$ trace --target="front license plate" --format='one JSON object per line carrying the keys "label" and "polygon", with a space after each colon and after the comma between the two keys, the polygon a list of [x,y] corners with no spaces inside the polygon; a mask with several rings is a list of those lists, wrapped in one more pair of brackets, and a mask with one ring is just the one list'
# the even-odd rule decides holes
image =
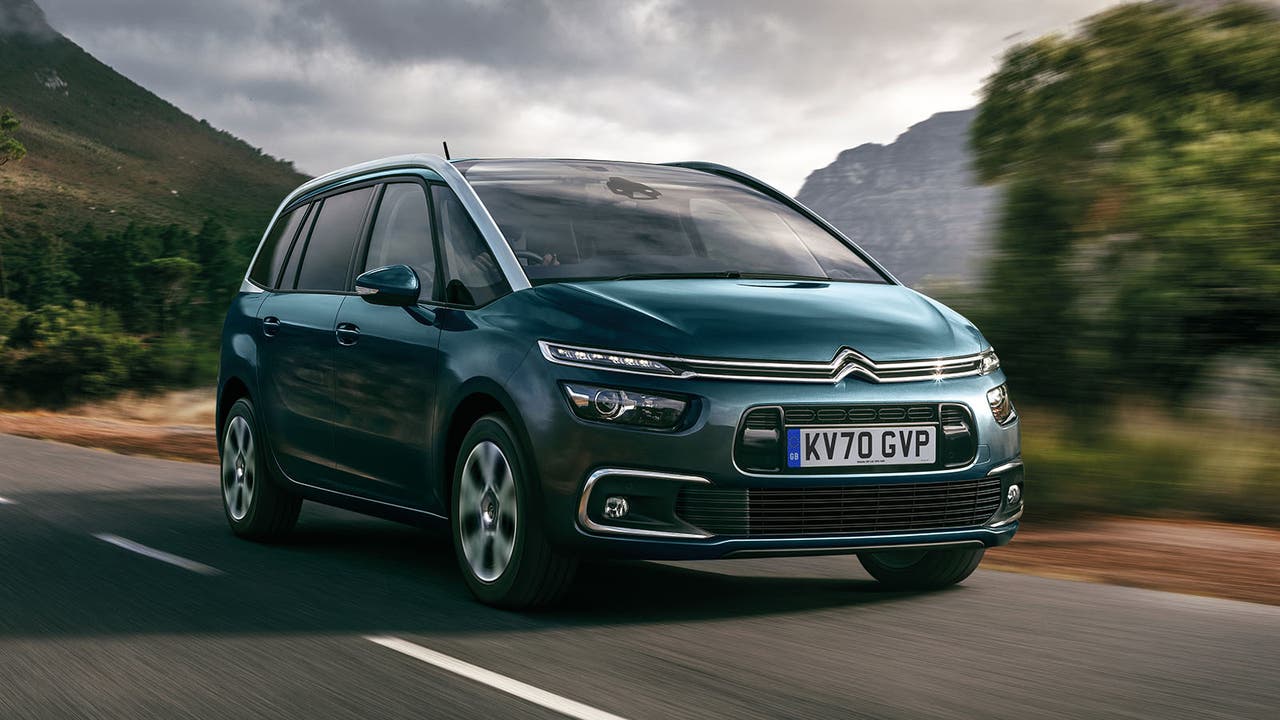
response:
{"label": "front license plate", "polygon": [[937,455],[936,444],[937,426],[920,425],[896,426],[870,426],[787,428],[787,467],[792,468],[881,465],[897,466],[935,463]]}

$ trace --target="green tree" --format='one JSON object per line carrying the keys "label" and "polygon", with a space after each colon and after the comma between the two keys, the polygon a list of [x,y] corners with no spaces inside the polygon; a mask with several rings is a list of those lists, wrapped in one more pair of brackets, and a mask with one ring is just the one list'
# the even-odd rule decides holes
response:
{"label": "green tree", "polygon": [[128,387],[131,370],[143,355],[144,347],[138,339],[123,334],[119,319],[114,313],[76,301],[66,306],[45,306],[21,317],[0,353],[0,380],[16,394],[38,403],[63,404],[80,398],[110,395]]}
{"label": "green tree", "polygon": [[[20,141],[14,137],[14,133],[21,124],[11,110],[7,109],[0,113],[0,167],[10,162],[20,160],[25,156],[27,151]],[[9,294],[4,255],[4,237],[0,234],[0,298],[8,298]],[[4,210],[0,207],[0,217]]]}
{"label": "green tree", "polygon": [[175,331],[188,317],[194,281],[201,269],[199,265],[185,258],[179,257],[162,257],[150,261],[141,267],[146,293],[155,305],[154,310],[158,325],[152,329],[162,335]]}
{"label": "green tree", "polygon": [[77,278],[71,267],[68,245],[62,238],[45,233],[33,225],[27,225],[20,234],[6,241],[8,284],[9,297],[31,308],[46,305],[64,304],[73,298],[78,283]]}
{"label": "green tree", "polygon": [[0,115],[0,167],[11,161],[21,160],[26,154],[26,148],[14,137],[14,133],[20,125],[20,122],[11,110],[5,109]]}
{"label": "green tree", "polygon": [[224,226],[216,220],[210,219],[204,222],[194,238],[194,260],[202,269],[200,294],[207,309],[206,315],[219,316],[224,312],[227,304],[237,291],[240,281],[240,276],[244,270]]}
{"label": "green tree", "polygon": [[126,327],[135,332],[148,331],[153,318],[152,307],[143,296],[142,266],[155,256],[148,246],[151,233],[133,222],[122,230],[104,235],[90,225],[86,225],[77,235],[74,241],[75,252],[72,267],[80,278],[79,297],[89,302],[109,307],[119,313]]}
{"label": "green tree", "polygon": [[985,329],[1029,393],[1044,399],[1091,401],[1100,393],[1139,384],[1176,400],[1192,386],[1215,356],[1249,347],[1274,351],[1280,344],[1280,41],[1280,20],[1272,9],[1236,3],[1207,12],[1169,4],[1125,5],[1090,18],[1076,35],[1046,37],[1011,49],[987,84],[971,138],[981,179],[1004,184],[1008,192],[986,299]]}

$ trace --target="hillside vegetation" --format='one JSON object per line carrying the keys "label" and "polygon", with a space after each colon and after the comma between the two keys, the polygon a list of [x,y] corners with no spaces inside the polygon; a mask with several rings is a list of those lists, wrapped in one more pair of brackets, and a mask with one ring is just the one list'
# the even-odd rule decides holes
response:
{"label": "hillside vegetation", "polygon": [[[10,108],[22,122],[20,138],[30,152],[21,165],[0,173],[0,223],[12,234],[31,222],[50,234],[79,229],[87,222],[108,230],[133,222],[152,224],[174,223],[193,230],[210,217],[235,231],[260,229],[277,202],[304,179],[289,163],[274,159],[234,137],[188,115],[102,63],[46,25],[36,8],[36,20],[22,27],[0,27],[0,108]],[[29,15],[35,6],[27,0],[0,0],[5,12],[15,14],[23,5]]]}
{"label": "hillside vegetation", "polygon": [[222,313],[276,204],[305,178],[292,167],[188,115],[109,68],[48,26],[40,9],[31,0],[0,0],[0,183],[0,405],[60,405],[84,398],[108,396],[127,389],[211,384],[216,370],[217,337]]}

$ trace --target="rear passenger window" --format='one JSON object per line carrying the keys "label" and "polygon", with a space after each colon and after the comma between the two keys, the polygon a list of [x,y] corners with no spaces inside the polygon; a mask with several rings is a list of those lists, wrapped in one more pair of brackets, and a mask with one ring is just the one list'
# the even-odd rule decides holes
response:
{"label": "rear passenger window", "polygon": [[249,278],[259,286],[275,289],[281,268],[299,227],[305,218],[309,206],[302,206],[280,216],[266,238],[250,271]]}
{"label": "rear passenger window", "polygon": [[375,187],[371,186],[324,198],[319,207],[315,222],[301,260],[296,288],[300,290],[343,291],[348,289],[347,277],[352,255],[368,209]]}
{"label": "rear passenger window", "polygon": [[319,203],[318,202],[311,205],[307,214],[301,225],[297,238],[293,243],[293,248],[285,261],[284,268],[279,281],[279,288],[283,290],[291,290],[295,288],[298,268],[304,249],[313,227]]}
{"label": "rear passenger window", "polygon": [[364,266],[365,271],[391,265],[404,264],[414,269],[420,282],[422,299],[431,298],[436,274],[436,263],[433,245],[430,210],[424,188],[416,183],[395,183],[387,185],[380,202]]}
{"label": "rear passenger window", "polygon": [[445,301],[470,306],[484,305],[510,292],[510,287],[501,271],[491,250],[461,202],[448,187],[432,185],[432,193],[442,240],[442,249],[447,273]]}

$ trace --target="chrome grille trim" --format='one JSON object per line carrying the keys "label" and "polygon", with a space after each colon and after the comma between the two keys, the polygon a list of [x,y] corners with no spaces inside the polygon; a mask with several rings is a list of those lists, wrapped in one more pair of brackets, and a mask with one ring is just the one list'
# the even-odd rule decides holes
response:
{"label": "chrome grille trim", "polygon": [[[990,350],[969,355],[931,359],[876,362],[849,347],[844,347],[829,362],[803,362],[701,358],[610,350],[539,341],[540,348],[545,359],[556,364],[625,373],[668,377],[773,382],[822,383],[835,384],[853,375],[875,383],[915,382],[976,376],[981,374],[982,359]],[[549,350],[550,345],[576,350],[639,358],[661,362],[675,371],[674,375],[572,362],[555,357]]]}

